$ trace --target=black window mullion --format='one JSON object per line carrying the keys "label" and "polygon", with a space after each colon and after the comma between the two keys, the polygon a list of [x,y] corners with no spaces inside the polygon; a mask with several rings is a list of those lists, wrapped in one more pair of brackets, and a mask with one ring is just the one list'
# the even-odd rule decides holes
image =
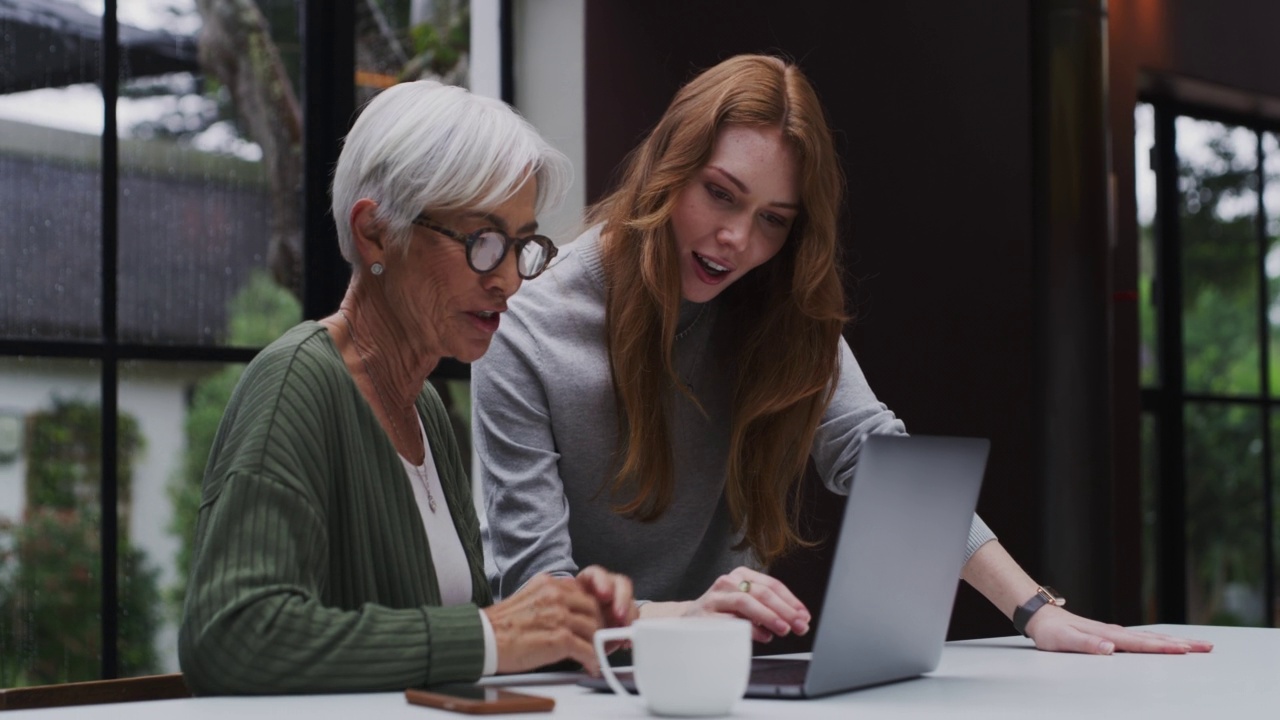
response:
{"label": "black window mullion", "polygon": [[1153,105],[1155,117],[1155,164],[1157,179],[1157,209],[1155,221],[1159,293],[1159,332],[1163,358],[1160,367],[1161,395],[1158,436],[1159,471],[1156,586],[1158,590],[1157,612],[1160,622],[1184,623],[1186,619],[1186,531],[1185,418],[1184,414],[1185,368],[1183,333],[1182,260],[1175,113],[1163,103]]}
{"label": "black window mullion", "polygon": [[118,208],[119,150],[116,116],[116,103],[119,93],[119,57],[117,0],[106,0],[103,12],[100,77],[104,111],[104,122],[101,140],[101,192],[102,346],[101,405],[102,419],[100,491],[101,601],[101,673],[104,680],[119,677],[118,630],[119,589],[118,584],[118,446],[118,359],[116,352],[118,341]]}
{"label": "black window mullion", "polygon": [[326,0],[303,0],[299,4],[299,32],[302,49],[303,173],[303,317],[316,320],[334,312],[343,297],[350,278],[349,269],[339,250],[335,222],[346,218],[333,218],[329,210],[329,180],[337,161],[341,143],[355,118],[355,8],[352,2],[330,2]]}
{"label": "black window mullion", "polygon": [[499,7],[500,100],[510,105],[515,106],[514,51],[514,10],[512,0],[500,0]]}

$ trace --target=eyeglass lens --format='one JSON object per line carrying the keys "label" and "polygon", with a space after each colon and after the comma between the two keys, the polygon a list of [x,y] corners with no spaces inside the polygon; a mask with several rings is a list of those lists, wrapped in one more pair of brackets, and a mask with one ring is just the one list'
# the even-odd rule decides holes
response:
{"label": "eyeglass lens", "polygon": [[484,232],[475,237],[470,250],[470,259],[475,268],[486,272],[493,269],[499,264],[505,253],[506,243],[506,238],[500,234],[492,232]]}
{"label": "eyeglass lens", "polygon": [[521,250],[518,258],[519,272],[523,275],[530,276],[538,274],[544,270],[547,262],[547,253],[542,244],[530,240]]}
{"label": "eyeglass lens", "polygon": [[[486,272],[496,267],[504,257],[506,248],[507,238],[500,233],[492,232],[484,232],[475,237],[470,250],[471,263],[479,271]],[[530,241],[524,242],[522,248],[517,240],[518,253],[517,262],[519,273],[523,276],[532,276],[538,274],[545,268],[547,253],[540,243]]]}

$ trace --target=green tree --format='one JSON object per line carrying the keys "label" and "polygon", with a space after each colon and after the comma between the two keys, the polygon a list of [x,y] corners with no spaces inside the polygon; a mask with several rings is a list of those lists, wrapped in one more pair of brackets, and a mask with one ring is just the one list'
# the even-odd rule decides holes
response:
{"label": "green tree", "polygon": [[[101,588],[100,508],[101,410],[97,403],[55,398],[51,408],[29,418],[27,437],[27,503],[21,523],[0,523],[0,625],[0,684],[10,686],[90,680],[100,676],[102,638],[99,624]],[[155,672],[157,663],[154,641],[159,619],[158,573],[141,549],[132,547],[127,536],[133,460],[144,444],[136,419],[122,412],[118,421],[118,515],[120,527],[118,582],[121,589],[118,623],[121,672],[131,675]]]}

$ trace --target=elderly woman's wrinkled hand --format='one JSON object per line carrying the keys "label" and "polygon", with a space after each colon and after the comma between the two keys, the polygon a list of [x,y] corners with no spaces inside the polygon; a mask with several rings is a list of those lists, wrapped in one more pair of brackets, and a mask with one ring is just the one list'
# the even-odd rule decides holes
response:
{"label": "elderly woman's wrinkled hand", "polygon": [[1107,655],[1117,652],[1175,654],[1212,651],[1212,643],[1127,628],[1084,618],[1059,607],[1045,606],[1035,613],[1027,624],[1027,633],[1034,641],[1039,650]]}
{"label": "elderly woman's wrinkled hand", "polygon": [[601,566],[593,565],[581,570],[575,578],[583,590],[596,599],[602,613],[606,627],[620,627],[630,625],[638,616],[638,610],[634,598],[631,580],[627,576],[610,572]]}
{"label": "elderly woman's wrinkled hand", "polygon": [[605,618],[595,597],[586,591],[576,579],[555,577],[543,574],[536,576],[512,596],[484,610],[494,630],[497,647],[499,673],[526,671],[568,658],[578,662],[589,672],[596,675],[599,671],[592,643],[594,632],[605,625]]}

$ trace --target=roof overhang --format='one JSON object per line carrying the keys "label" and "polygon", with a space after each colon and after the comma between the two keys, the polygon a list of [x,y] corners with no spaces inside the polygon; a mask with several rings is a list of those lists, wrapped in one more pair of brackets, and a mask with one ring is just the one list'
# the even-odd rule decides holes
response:
{"label": "roof overhang", "polygon": [[[75,5],[59,0],[0,0],[0,94],[99,81],[103,19]],[[119,28],[120,64],[122,77],[131,78],[183,71],[198,72],[196,37],[142,29],[121,24]]]}

